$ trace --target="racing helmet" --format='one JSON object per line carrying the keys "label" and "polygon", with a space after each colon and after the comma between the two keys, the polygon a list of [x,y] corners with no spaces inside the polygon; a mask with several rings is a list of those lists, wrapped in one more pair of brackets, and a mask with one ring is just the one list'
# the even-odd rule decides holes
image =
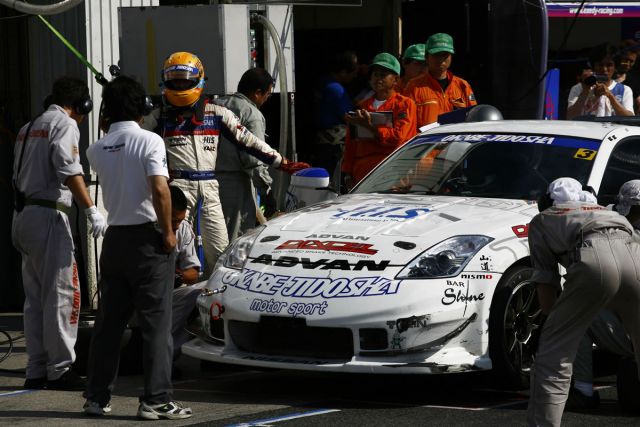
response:
{"label": "racing helmet", "polygon": [[496,107],[486,104],[481,104],[473,107],[468,112],[466,117],[465,122],[477,122],[486,121],[503,120],[503,117],[501,113]]}
{"label": "racing helmet", "polygon": [[200,60],[196,55],[188,52],[175,52],[168,56],[164,63],[162,71],[162,93],[170,104],[177,107],[183,107],[190,106],[196,103],[200,97],[203,90],[205,79],[204,69]]}

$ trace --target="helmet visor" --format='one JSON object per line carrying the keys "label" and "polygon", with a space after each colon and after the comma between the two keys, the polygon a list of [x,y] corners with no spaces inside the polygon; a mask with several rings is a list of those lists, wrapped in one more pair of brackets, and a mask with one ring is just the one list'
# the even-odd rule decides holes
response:
{"label": "helmet visor", "polygon": [[193,80],[196,84],[200,77],[200,72],[198,68],[190,65],[182,64],[175,64],[177,65],[172,65],[164,69],[163,76],[164,81],[167,82],[171,80]]}
{"label": "helmet visor", "polygon": [[182,79],[176,79],[172,80],[164,81],[164,85],[167,89],[177,91],[182,91],[189,90],[194,88],[198,85],[198,81]]}

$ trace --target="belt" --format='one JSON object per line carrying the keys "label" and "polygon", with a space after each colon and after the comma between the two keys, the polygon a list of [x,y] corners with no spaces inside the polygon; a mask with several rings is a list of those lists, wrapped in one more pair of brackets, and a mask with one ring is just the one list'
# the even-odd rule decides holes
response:
{"label": "belt", "polygon": [[195,181],[206,180],[215,180],[215,171],[200,171],[178,170],[170,170],[169,174],[171,178],[176,179],[183,179]]}
{"label": "belt", "polygon": [[64,213],[68,215],[70,214],[71,208],[59,202],[43,199],[26,198],[24,204],[26,206],[30,205],[34,205],[54,209]]}

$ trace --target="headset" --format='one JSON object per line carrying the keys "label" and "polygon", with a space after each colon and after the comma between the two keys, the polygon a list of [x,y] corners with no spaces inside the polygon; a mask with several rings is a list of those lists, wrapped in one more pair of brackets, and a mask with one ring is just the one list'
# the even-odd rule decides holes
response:
{"label": "headset", "polygon": [[77,100],[72,107],[74,112],[79,115],[88,115],[92,111],[93,107],[93,102],[88,93],[82,96],[81,98]]}

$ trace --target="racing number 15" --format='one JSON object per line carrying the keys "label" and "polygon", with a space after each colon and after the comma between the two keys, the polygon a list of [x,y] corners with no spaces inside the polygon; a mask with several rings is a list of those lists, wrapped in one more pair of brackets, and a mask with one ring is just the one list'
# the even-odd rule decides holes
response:
{"label": "racing number 15", "polygon": [[582,148],[577,150],[574,156],[574,158],[586,160],[593,160],[597,152],[596,150],[584,149]]}

